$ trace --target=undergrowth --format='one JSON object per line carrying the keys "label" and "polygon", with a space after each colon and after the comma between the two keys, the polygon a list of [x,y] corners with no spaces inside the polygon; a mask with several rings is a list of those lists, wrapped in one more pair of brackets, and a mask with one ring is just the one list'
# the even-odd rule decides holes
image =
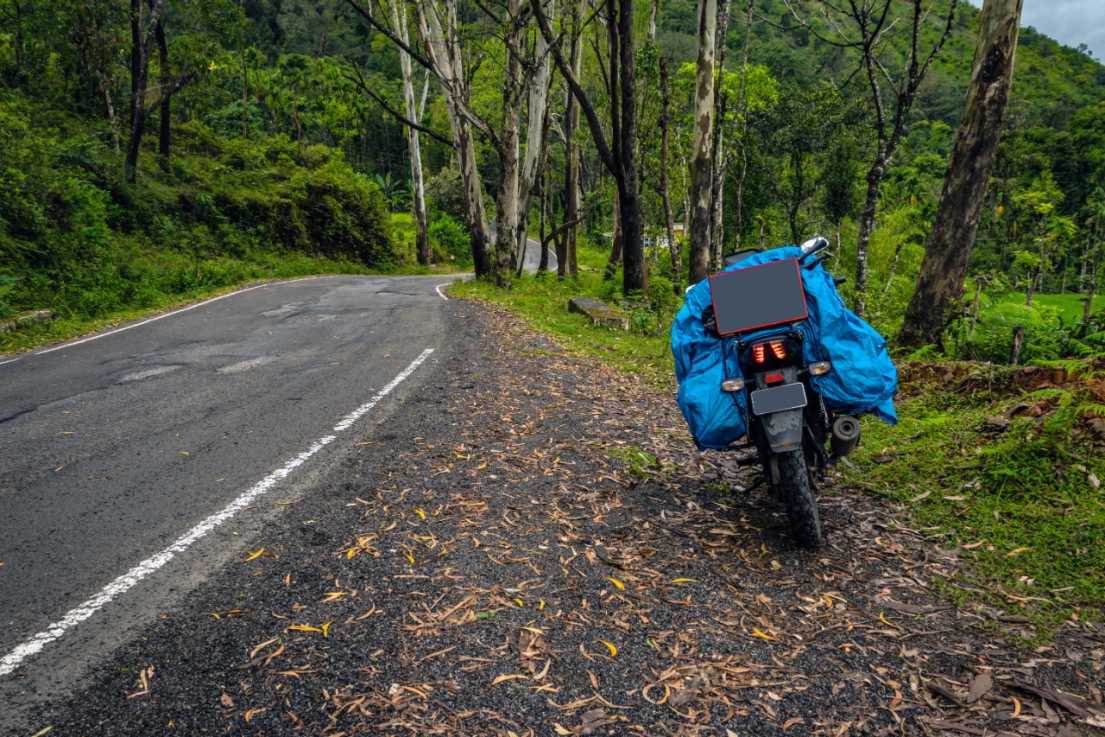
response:
{"label": "undergrowth", "polygon": [[915,525],[943,548],[956,550],[969,564],[959,578],[944,584],[945,593],[977,599],[1031,616],[1041,639],[1082,607],[1099,611],[1105,601],[1105,547],[1100,545],[1100,531],[1105,525],[1105,496],[1099,488],[1105,473],[1105,426],[1098,418],[1105,417],[1101,380],[1091,376],[1083,363],[1081,378],[1065,386],[1049,386],[1024,394],[993,395],[983,384],[930,385],[898,403],[900,423],[892,427],[870,418],[864,421],[864,439],[842,472],[848,484],[902,504]]}

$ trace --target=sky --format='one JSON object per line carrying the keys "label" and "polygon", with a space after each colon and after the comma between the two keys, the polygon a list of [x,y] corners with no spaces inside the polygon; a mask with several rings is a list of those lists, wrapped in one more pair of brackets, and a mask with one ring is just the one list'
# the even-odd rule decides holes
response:
{"label": "sky", "polygon": [[[1105,60],[1105,0],[1024,0],[1022,12],[1022,26],[1031,26],[1062,44],[1075,48],[1084,43],[1088,46],[1094,58],[1100,61]],[[968,0],[977,7],[981,7],[982,0]]]}

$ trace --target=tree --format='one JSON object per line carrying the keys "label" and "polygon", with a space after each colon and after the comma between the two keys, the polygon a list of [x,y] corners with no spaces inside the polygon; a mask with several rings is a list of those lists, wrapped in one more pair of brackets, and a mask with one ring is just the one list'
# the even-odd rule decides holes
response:
{"label": "tree", "polygon": [[696,284],[707,277],[710,253],[711,193],[713,184],[713,160],[712,156],[715,84],[715,63],[717,20],[717,0],[698,0],[698,33],[692,155],[690,169],[689,251],[690,257],[689,283]]}
{"label": "tree", "polygon": [[[1050,172],[1046,172],[1032,182],[1030,186],[1014,195],[1013,200],[1018,209],[1028,215],[1036,226],[1037,254],[1023,252],[1019,254],[1014,264],[1030,268],[1031,276],[1026,293],[1026,305],[1031,306],[1041,275],[1047,266],[1048,257],[1056,242],[1054,234],[1049,238],[1049,223],[1057,205],[1063,200],[1063,196]],[[1060,228],[1065,231],[1066,225]]]}
{"label": "tree", "polygon": [[611,0],[607,3],[608,15],[608,29],[611,34],[610,76],[609,83],[612,90],[619,90],[620,94],[611,95],[612,147],[607,143],[607,138],[595,108],[554,39],[553,31],[539,0],[531,0],[531,7],[560,72],[567,82],[586,119],[601,161],[617,184],[620,221],[624,242],[623,294],[628,295],[644,288],[643,224],[637,170],[637,145],[636,48],[634,29],[634,0]]}
{"label": "tree", "polygon": [[932,231],[928,239],[920,273],[897,340],[899,345],[918,348],[927,343],[938,345],[951,305],[960,299],[975,242],[988,183],[1005,119],[1010,92],[1021,10],[1023,0],[986,0],[983,6],[970,82]]}
{"label": "tree", "polygon": [[1093,260],[1088,287],[1083,308],[1083,315],[1081,331],[1084,335],[1088,329],[1094,296],[1098,278],[1102,251],[1102,228],[1105,224],[1105,190],[1098,186],[1087,199],[1087,249],[1093,244]]}
{"label": "tree", "polygon": [[844,219],[853,215],[859,203],[857,187],[856,144],[853,136],[839,135],[829,153],[823,175],[823,185],[821,203],[822,212],[834,227],[838,252],[841,244],[841,224]]}
{"label": "tree", "polygon": [[[411,189],[413,196],[413,210],[416,228],[416,251],[419,264],[425,266],[430,263],[432,254],[429,241],[420,141],[418,129],[407,125],[407,135],[411,177]],[[422,116],[415,99],[411,56],[399,48],[400,66],[403,86],[406,117],[416,123],[421,123]],[[400,9],[400,0],[389,0],[394,25],[403,41],[409,44],[408,19],[408,9],[405,5]]]}
{"label": "tree", "polygon": [[[567,273],[574,277],[578,277],[577,246],[578,230],[577,226],[581,204],[580,171],[580,145],[575,139],[579,124],[580,108],[570,86],[566,84],[566,100],[564,118],[564,142],[565,148],[564,221],[574,223],[558,242],[558,278],[563,279]],[[582,3],[564,2],[563,7],[563,25],[570,41],[569,66],[577,80],[581,73],[582,47]]]}
{"label": "tree", "polygon": [[[823,31],[797,10],[804,0],[783,0],[792,15],[802,27],[825,43],[857,53],[868,84],[875,113],[874,130],[876,141],[875,152],[866,176],[867,188],[858,230],[855,290],[856,298],[855,311],[861,318],[865,310],[868,275],[868,249],[875,222],[881,183],[904,134],[919,89],[936,57],[949,37],[954,23],[958,0],[950,0],[944,20],[942,34],[932,45],[927,55],[921,53],[921,27],[928,22],[928,11],[923,0],[911,0],[912,12],[907,26],[911,40],[903,63],[904,72],[896,77],[888,69],[889,40],[900,31],[895,30],[900,18],[890,19],[894,0],[850,0],[845,7],[830,3],[819,3],[826,16],[829,28]],[[889,109],[883,91],[884,83],[892,93]]]}

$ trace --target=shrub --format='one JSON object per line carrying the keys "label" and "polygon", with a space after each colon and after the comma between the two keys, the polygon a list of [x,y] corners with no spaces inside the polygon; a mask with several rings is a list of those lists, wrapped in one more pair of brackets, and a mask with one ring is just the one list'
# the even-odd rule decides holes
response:
{"label": "shrub", "polygon": [[447,261],[450,256],[458,262],[467,262],[471,260],[470,240],[467,228],[463,221],[447,214],[442,214],[428,227],[428,234],[432,245],[436,250],[440,250]]}

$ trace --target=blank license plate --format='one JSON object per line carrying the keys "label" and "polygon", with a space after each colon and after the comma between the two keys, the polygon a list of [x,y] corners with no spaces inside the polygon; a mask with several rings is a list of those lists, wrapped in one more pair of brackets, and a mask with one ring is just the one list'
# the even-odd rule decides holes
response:
{"label": "blank license plate", "polygon": [[753,414],[757,416],[801,408],[808,404],[803,383],[794,383],[752,392],[750,396]]}

